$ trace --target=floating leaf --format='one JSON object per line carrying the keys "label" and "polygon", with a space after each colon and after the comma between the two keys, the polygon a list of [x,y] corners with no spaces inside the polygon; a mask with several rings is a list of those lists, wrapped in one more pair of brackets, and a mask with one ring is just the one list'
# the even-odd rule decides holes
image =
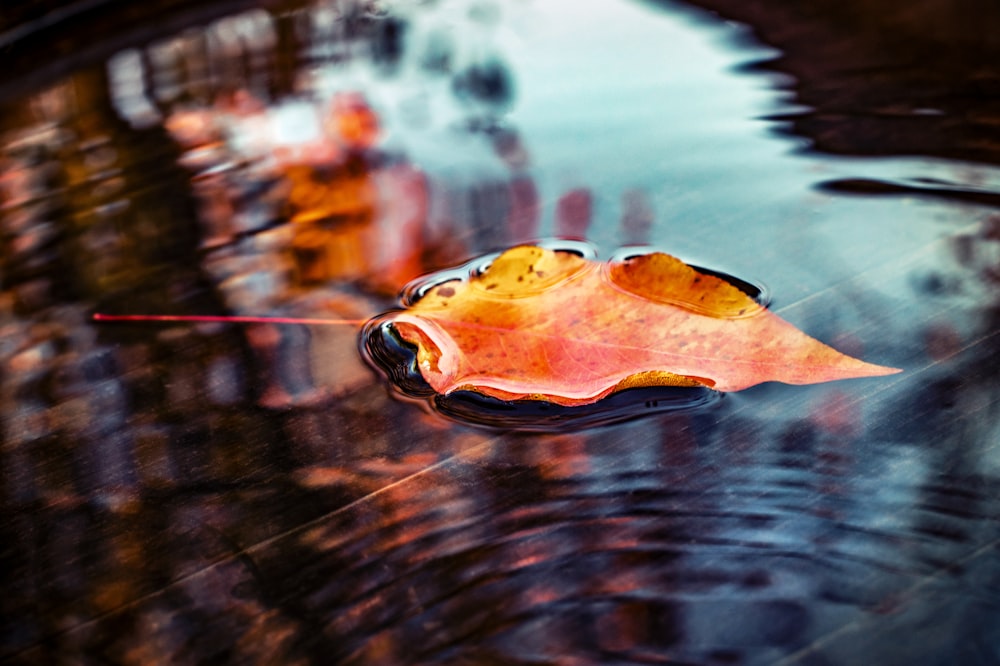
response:
{"label": "floating leaf", "polygon": [[587,405],[623,389],[654,386],[710,387],[720,391],[736,391],[767,381],[801,384],[891,374],[900,370],[870,364],[843,354],[805,334],[766,309],[734,285],[662,253],[652,253],[606,264],[568,252],[521,245],[503,253],[485,270],[433,286],[406,309],[387,316],[399,337],[416,347],[416,363],[423,378],[438,395],[468,390],[500,400],[538,400],[565,406]]}

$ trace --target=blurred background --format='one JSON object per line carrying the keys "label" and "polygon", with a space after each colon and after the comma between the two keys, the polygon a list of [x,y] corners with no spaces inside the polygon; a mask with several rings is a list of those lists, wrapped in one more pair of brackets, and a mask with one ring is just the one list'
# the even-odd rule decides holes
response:
{"label": "blurred background", "polygon": [[[0,16],[0,578],[0,660],[5,663],[698,664],[1000,664],[1000,409],[997,379],[1000,321],[1000,6],[986,0],[845,2],[615,1],[587,7],[562,0],[289,1],[7,2]],[[641,400],[623,407],[633,421],[544,434],[471,427],[397,396],[358,352],[358,327],[266,324],[99,324],[91,314],[264,315],[364,320],[393,307],[409,280],[518,243],[552,237],[590,241],[605,259],[622,246],[647,245],[769,287],[776,313],[846,353],[906,370],[902,375],[805,387],[763,385],[693,410],[656,410]]]}

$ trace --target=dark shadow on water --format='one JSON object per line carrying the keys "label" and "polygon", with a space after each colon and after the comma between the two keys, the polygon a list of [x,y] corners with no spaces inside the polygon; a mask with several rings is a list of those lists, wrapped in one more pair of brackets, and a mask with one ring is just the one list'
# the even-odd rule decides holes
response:
{"label": "dark shadow on water", "polygon": [[721,398],[721,394],[707,388],[662,387],[649,389],[631,389],[618,392],[586,407],[567,407],[541,401],[502,401],[470,391],[457,391],[447,396],[436,396],[433,401],[436,411],[447,417],[460,421],[504,429],[543,432],[565,432],[596,427],[670,411],[695,409],[709,406]]}
{"label": "dark shadow on water", "polygon": [[944,183],[930,183],[908,184],[869,179],[840,179],[820,182],[816,186],[819,190],[832,193],[868,196],[909,196],[933,198],[1000,208],[1000,194],[983,190],[968,189],[960,186],[943,187]]}
{"label": "dark shadow on water", "polygon": [[[1000,38],[995,26],[1000,25],[1000,5],[989,0],[933,1],[914,3],[902,0],[872,3],[861,0],[800,3],[792,0],[750,3],[728,0],[697,0],[681,4],[701,7],[721,17],[746,24],[756,39],[781,51],[780,55],[747,67],[753,71],[789,75],[792,82],[781,85],[793,94],[786,102],[804,107],[801,111],[771,115],[782,132],[809,140],[812,150],[839,155],[873,156],[896,155],[923,155],[1000,164],[1000,137],[996,126],[1000,113]],[[675,8],[675,2],[660,2],[664,8]]]}

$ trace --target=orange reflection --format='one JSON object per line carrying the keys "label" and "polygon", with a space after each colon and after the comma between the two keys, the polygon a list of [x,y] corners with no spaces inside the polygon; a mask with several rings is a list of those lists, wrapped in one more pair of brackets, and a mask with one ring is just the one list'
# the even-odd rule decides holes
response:
{"label": "orange reflection", "polygon": [[328,122],[331,126],[330,132],[338,137],[343,145],[350,150],[363,150],[371,148],[377,143],[380,133],[380,129],[378,117],[368,104],[363,95],[359,93],[341,93],[334,97],[331,112]]}
{"label": "orange reflection", "polygon": [[360,280],[376,292],[395,293],[403,284],[425,270],[421,258],[424,241],[422,232],[427,212],[426,179],[416,169],[400,160],[394,163],[375,152],[380,130],[377,116],[360,93],[343,93],[335,96],[324,124],[327,140],[338,145],[337,157],[326,163],[293,162],[283,167],[283,175],[289,188],[287,198],[289,218],[294,230],[292,248],[298,284],[311,285],[334,281]]}
{"label": "orange reflection", "polygon": [[285,168],[285,177],[291,185],[287,204],[291,211],[290,220],[294,227],[293,248],[298,280],[302,283],[313,283],[354,278],[368,273],[366,258],[366,236],[376,212],[376,191],[367,166],[360,155],[351,155],[343,162],[328,170],[300,164]]}

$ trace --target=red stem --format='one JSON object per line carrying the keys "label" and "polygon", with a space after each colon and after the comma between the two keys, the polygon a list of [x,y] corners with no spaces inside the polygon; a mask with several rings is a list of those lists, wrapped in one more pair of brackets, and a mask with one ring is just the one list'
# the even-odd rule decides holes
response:
{"label": "red stem", "polygon": [[93,321],[102,322],[176,322],[199,323],[258,323],[281,324],[321,325],[345,325],[358,326],[363,324],[368,320],[343,320],[250,316],[177,315],[112,315],[96,313],[92,316]]}

